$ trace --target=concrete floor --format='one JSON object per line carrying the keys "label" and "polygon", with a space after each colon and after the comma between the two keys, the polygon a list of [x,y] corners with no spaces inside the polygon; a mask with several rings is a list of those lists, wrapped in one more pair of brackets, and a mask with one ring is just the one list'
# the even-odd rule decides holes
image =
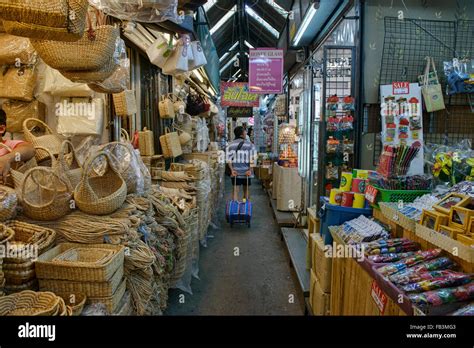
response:
{"label": "concrete floor", "polygon": [[[274,220],[267,195],[262,188],[259,182],[255,180],[251,189],[251,199],[253,203],[253,212],[252,225],[250,229],[243,225],[238,225],[231,228],[225,220],[225,202],[218,213],[220,226],[218,230],[210,230],[210,234],[215,237],[208,241],[208,248],[201,247],[199,279],[193,279],[191,286],[193,291],[193,296],[176,289],[170,290],[168,308],[164,315],[303,315],[300,296],[295,284],[284,243],[281,241],[278,226]],[[224,201],[230,196],[230,182],[227,177],[226,193]],[[234,248],[238,248],[240,255],[234,256]],[[179,296],[184,293],[184,303],[179,303],[183,298]]]}

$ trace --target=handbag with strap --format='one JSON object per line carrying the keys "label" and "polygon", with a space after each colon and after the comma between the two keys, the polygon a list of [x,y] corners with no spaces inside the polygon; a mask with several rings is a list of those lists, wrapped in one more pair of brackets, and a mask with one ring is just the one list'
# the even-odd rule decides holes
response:
{"label": "handbag with strap", "polygon": [[187,99],[186,112],[187,113],[192,116],[196,116],[206,111],[205,108],[206,108],[204,98],[200,95],[194,94],[190,94]]}
{"label": "handbag with strap", "polygon": [[165,119],[174,119],[175,115],[174,103],[173,103],[172,99],[170,99],[169,95],[165,95],[167,96],[162,96],[160,101],[159,104],[159,112],[160,118]]}
{"label": "handbag with strap", "polygon": [[[432,112],[441,110],[445,110],[444,98],[441,86],[439,82],[437,73],[433,57],[427,57],[427,61],[424,74],[418,78],[422,81],[422,92],[425,105],[427,112]],[[430,64],[432,68],[432,71],[430,71]]]}

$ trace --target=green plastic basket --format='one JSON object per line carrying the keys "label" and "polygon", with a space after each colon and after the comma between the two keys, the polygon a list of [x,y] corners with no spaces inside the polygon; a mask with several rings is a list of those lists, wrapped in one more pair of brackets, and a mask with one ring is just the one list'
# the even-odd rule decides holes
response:
{"label": "green plastic basket", "polygon": [[430,190],[388,190],[376,187],[379,192],[377,195],[377,202],[391,202],[395,203],[401,201],[404,203],[409,203],[413,202],[416,198],[431,192]]}

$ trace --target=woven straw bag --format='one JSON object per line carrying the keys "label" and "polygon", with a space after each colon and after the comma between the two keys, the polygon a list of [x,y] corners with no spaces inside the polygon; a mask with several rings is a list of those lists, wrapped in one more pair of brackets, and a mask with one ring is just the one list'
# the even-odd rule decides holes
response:
{"label": "woven straw bag", "polygon": [[37,100],[30,102],[23,102],[19,101],[9,100],[2,105],[2,107],[5,112],[7,116],[7,128],[10,133],[23,133],[23,123],[25,119],[32,118],[36,118],[45,121],[45,105]]}
{"label": "woven straw bag", "polygon": [[154,146],[154,139],[153,132],[149,130],[145,127],[143,130],[139,132],[139,147],[140,155],[143,156],[151,156],[155,155]]}
{"label": "woven straw bag", "polygon": [[33,100],[37,77],[37,70],[35,66],[31,67],[25,67],[17,68],[7,67],[6,73],[0,73],[0,98],[4,98],[30,102]]}
{"label": "woven straw bag", "polygon": [[15,36],[7,34],[0,34],[0,65],[14,65],[18,63],[29,65],[34,63],[36,55],[35,56],[35,51],[29,40],[30,39]]}
{"label": "woven straw bag", "polygon": [[119,28],[108,25],[101,25],[94,29],[86,32],[81,39],[75,42],[66,42],[46,40],[32,40],[33,45],[44,62],[51,67],[63,71],[95,71],[100,69],[107,64],[114,53],[116,41],[119,36]]}
{"label": "woven straw bag", "polygon": [[[83,170],[81,164],[79,163],[75,149],[73,145],[70,141],[67,140],[62,143],[61,150],[59,154],[58,159],[59,170],[66,176],[69,181],[70,186],[73,190],[81,180]],[[70,152],[66,153],[69,148]]]}
{"label": "woven straw bag", "polygon": [[[127,192],[127,187],[124,180],[112,164],[112,161],[109,155],[102,151],[100,151],[90,158],[85,166],[80,183],[76,186],[74,195],[76,203],[80,210],[87,213],[95,215],[105,215],[113,212],[122,206],[126,198]],[[105,157],[107,164],[106,172],[101,176],[89,176],[92,174],[94,161],[100,157]]]}
{"label": "woven straw bag", "polygon": [[24,214],[29,217],[36,220],[47,221],[56,220],[66,215],[71,209],[72,190],[69,185],[68,181],[60,176],[54,169],[45,167],[36,167],[28,170],[25,175],[21,188],[21,197]]}
{"label": "woven straw bag", "polygon": [[120,133],[121,142],[130,143],[130,137],[128,132],[123,128],[121,128],[121,135]]}
{"label": "woven straw bag", "polygon": [[182,150],[180,141],[179,136],[177,132],[170,132],[168,128],[167,127],[165,131],[166,132],[164,135],[160,136],[160,143],[162,147],[163,153],[163,155],[167,158],[173,158],[182,155]]}
{"label": "woven straw bag", "polygon": [[169,98],[169,95],[165,95],[167,96],[162,96],[160,101],[159,104],[159,112],[160,118],[165,119],[173,119],[175,116],[174,105],[172,99]]}
{"label": "woven straw bag", "polygon": [[116,116],[125,116],[132,115],[137,113],[137,106],[136,99],[134,91],[130,90],[127,90],[117,94],[113,94],[113,101],[115,109]]}
{"label": "woven straw bag", "polygon": [[[33,1],[23,0],[15,0],[16,4],[13,5],[11,0],[0,0],[1,8],[0,17],[4,19],[3,23],[6,32],[12,35],[26,37],[34,39],[65,41],[76,41],[80,39],[84,33],[87,10],[89,5],[87,0],[37,0]],[[14,6],[5,7],[5,3],[10,3]],[[15,14],[21,11],[20,15]],[[4,18],[4,13],[7,13]]]}
{"label": "woven straw bag", "polygon": [[[49,126],[45,123],[40,120],[32,118],[28,118],[23,123],[23,129],[25,140],[26,140],[36,147],[43,147],[47,149],[54,155],[58,155],[61,149],[62,141],[59,135],[53,132]],[[35,156],[38,162],[48,157],[48,155],[43,152],[36,152]],[[38,125],[45,129],[43,135],[37,135],[33,133],[33,129]],[[30,127],[31,124],[34,127]]]}
{"label": "woven straw bag", "polygon": [[0,221],[5,221],[11,219],[16,215],[17,201],[17,195],[15,191],[11,188],[6,186],[0,185]]}
{"label": "woven straw bag", "polygon": [[116,71],[117,65],[113,57],[112,56],[107,63],[98,70],[80,71],[60,71],[62,75],[68,79],[73,82],[80,83],[100,83],[107,79]]}

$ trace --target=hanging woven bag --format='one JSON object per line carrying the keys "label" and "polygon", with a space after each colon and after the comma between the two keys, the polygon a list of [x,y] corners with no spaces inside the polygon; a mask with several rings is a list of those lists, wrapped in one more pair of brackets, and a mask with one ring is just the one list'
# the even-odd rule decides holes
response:
{"label": "hanging woven bag", "polygon": [[105,16],[97,11],[96,14],[96,25],[92,26],[92,14],[87,14],[89,28],[80,40],[73,42],[64,42],[48,40],[30,40],[44,62],[51,67],[63,71],[97,71],[106,65],[114,55],[117,39],[120,33],[119,28],[109,25],[105,25],[106,21]]}
{"label": "hanging woven bag", "polygon": [[[83,212],[95,215],[104,215],[109,214],[120,208],[123,204],[126,198],[127,192],[127,187],[125,181],[119,173],[114,167],[110,156],[104,152],[100,151],[93,155],[88,161],[84,169],[81,180],[75,189],[74,194],[76,205]],[[99,177],[96,172],[94,177],[90,175],[94,172],[93,168],[97,158],[105,158],[107,166],[104,173]]]}
{"label": "hanging woven bag", "polygon": [[[67,178],[72,189],[74,189],[81,180],[83,170],[81,164],[79,163],[75,149],[72,143],[68,139],[62,143],[60,152],[58,158],[58,168]],[[69,150],[69,153],[66,152]]]}
{"label": "hanging woven bag", "polygon": [[0,18],[2,18],[5,31],[12,35],[35,39],[65,41],[77,41],[82,37],[85,29],[86,16],[89,5],[87,0],[0,0]]}
{"label": "hanging woven bag", "polygon": [[[47,149],[54,155],[58,155],[60,151],[61,147],[62,141],[59,135],[53,132],[49,126],[45,123],[38,119],[30,118],[23,121],[23,129],[25,140],[29,142],[36,147],[43,147]],[[48,157],[48,155],[43,152],[36,152],[35,156],[38,162]],[[38,135],[32,132],[38,126],[44,129],[43,135]]]}

